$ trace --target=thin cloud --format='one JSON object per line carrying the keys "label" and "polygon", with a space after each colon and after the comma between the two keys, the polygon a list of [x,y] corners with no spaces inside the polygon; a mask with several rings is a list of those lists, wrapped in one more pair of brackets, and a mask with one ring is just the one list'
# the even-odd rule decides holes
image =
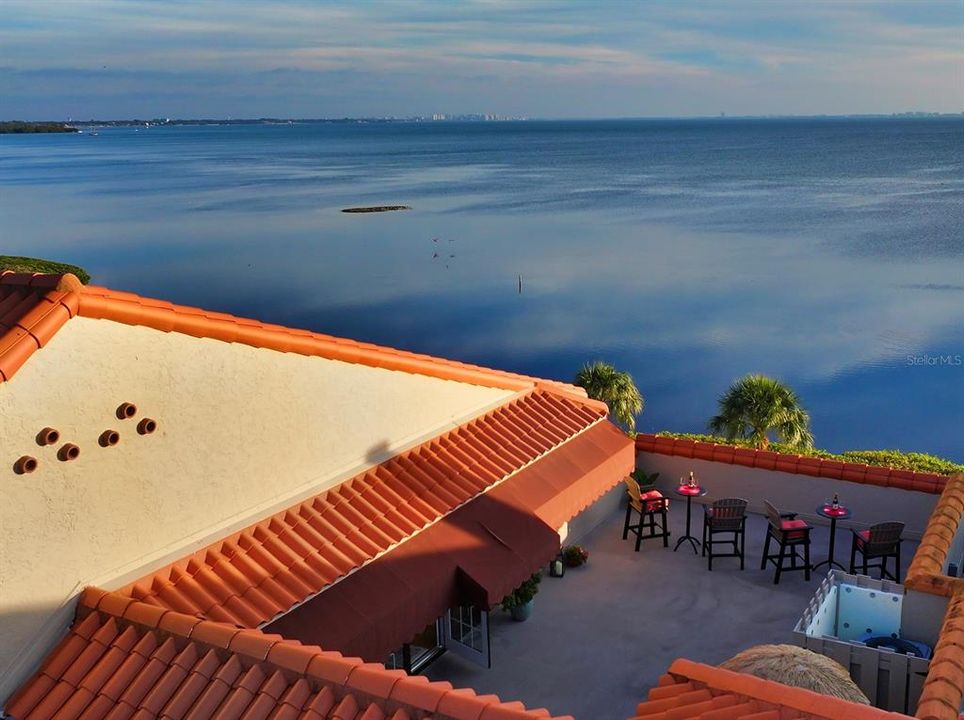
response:
{"label": "thin cloud", "polygon": [[[376,95],[388,84],[396,86],[408,107],[385,103],[382,114],[426,113],[439,104],[439,85],[468,87],[488,111],[558,116],[558,103],[539,100],[552,91],[588,98],[597,115],[694,114],[725,106],[731,113],[874,112],[911,109],[962,110],[964,4],[953,2],[759,2],[748,0],[709,4],[700,2],[528,2],[505,0],[332,3],[287,1],[182,3],[169,0],[80,0],[43,3],[7,0],[0,29],[5,65],[46,76],[47,105],[26,89],[5,97],[5,110],[15,115],[51,115],[62,97],[77,97],[74,86],[57,87],[55,70],[125,70],[160,84],[152,89],[171,97],[181,93],[187,106],[194,97],[190,77],[206,87],[219,81],[234,93],[246,76],[282,67],[314,74],[319,89],[315,115],[365,114],[378,103],[334,107],[321,100],[338,74],[352,73],[357,96]],[[278,76],[268,109],[261,87],[251,89],[248,114],[285,114],[285,106],[303,108],[305,87]],[[99,97],[113,93],[111,72],[87,78],[85,90]],[[163,72],[179,73],[181,86],[164,86]]]}

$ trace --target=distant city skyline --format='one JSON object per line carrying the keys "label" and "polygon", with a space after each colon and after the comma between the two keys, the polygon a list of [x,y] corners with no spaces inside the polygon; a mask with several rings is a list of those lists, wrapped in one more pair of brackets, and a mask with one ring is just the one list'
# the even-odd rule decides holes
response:
{"label": "distant city skyline", "polygon": [[494,0],[333,3],[295,0],[178,2],[174,0],[7,0],[0,23],[0,119],[303,117],[406,117],[439,113],[562,118],[753,115],[882,114],[912,111],[958,113],[964,109],[964,3],[960,0],[797,2],[738,0],[727,2],[574,2]]}

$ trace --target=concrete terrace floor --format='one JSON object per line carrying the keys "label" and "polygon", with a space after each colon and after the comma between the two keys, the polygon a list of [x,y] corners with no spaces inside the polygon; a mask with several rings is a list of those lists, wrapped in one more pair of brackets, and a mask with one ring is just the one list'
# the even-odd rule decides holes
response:
{"label": "concrete terrace floor", "polygon": [[[713,572],[706,570],[706,559],[694,554],[687,543],[674,553],[675,538],[682,536],[685,517],[683,502],[674,503],[669,516],[673,535],[668,550],[657,540],[645,540],[638,554],[633,551],[633,535],[622,541],[623,513],[617,513],[601,524],[581,543],[591,552],[587,567],[569,570],[561,580],[544,575],[531,619],[519,624],[499,609],[490,615],[492,669],[482,669],[448,652],[426,670],[427,676],[508,700],[521,700],[530,708],[546,707],[555,715],[572,715],[578,720],[625,720],[635,715],[635,708],[676,657],[715,665],[748,647],[764,643],[791,643],[791,632],[827,570],[805,582],[803,572],[784,573],[778,586],[772,585],[774,566],[759,570],[766,527],[764,516],[748,515],[746,570],[740,572],[738,558],[716,558]],[[826,559],[830,528],[817,525],[812,534],[812,562]],[[849,561],[850,531],[840,526],[837,531],[836,560]],[[693,503],[693,535],[701,535],[702,508]],[[904,541],[902,579],[917,543]]]}

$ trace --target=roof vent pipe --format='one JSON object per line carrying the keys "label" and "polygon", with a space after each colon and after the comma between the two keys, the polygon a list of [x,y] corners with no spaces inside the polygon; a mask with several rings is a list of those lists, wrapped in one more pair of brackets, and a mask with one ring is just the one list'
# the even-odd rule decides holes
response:
{"label": "roof vent pipe", "polygon": [[80,455],[80,448],[76,445],[71,443],[67,443],[62,446],[58,452],[58,459],[65,462],[74,460]]}
{"label": "roof vent pipe", "polygon": [[59,431],[50,427],[44,427],[38,434],[36,438],[37,444],[41,446],[48,446],[57,443],[60,437]]}
{"label": "roof vent pipe", "polygon": [[35,457],[27,456],[23,456],[18,459],[14,465],[14,470],[16,474],[26,474],[34,472],[38,466],[38,462]]}
{"label": "roof vent pipe", "polygon": [[108,429],[101,434],[98,441],[102,448],[112,447],[118,444],[120,440],[120,434],[115,430]]}
{"label": "roof vent pipe", "polygon": [[116,410],[116,414],[118,418],[123,420],[133,418],[137,412],[137,407],[133,403],[125,402],[120,405]]}

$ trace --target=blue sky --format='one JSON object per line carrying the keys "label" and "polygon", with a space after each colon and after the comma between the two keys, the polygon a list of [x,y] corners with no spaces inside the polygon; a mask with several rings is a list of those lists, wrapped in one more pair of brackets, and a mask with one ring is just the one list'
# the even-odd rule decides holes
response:
{"label": "blue sky", "polygon": [[315,0],[5,0],[0,18],[0,118],[247,117],[328,117],[483,112],[540,117],[598,117],[901,112],[909,110],[964,111],[964,0],[858,0],[606,1],[434,0],[326,2]]}

